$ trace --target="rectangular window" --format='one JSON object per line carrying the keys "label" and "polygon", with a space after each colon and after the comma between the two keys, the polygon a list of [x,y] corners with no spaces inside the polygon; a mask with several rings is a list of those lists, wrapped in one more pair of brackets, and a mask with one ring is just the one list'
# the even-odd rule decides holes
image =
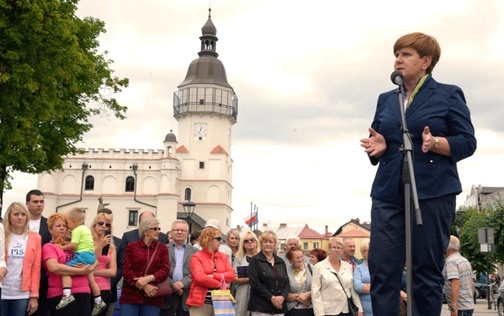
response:
{"label": "rectangular window", "polygon": [[308,250],[308,246],[310,244],[307,242],[303,242],[303,250]]}
{"label": "rectangular window", "polygon": [[138,210],[130,210],[129,213],[128,226],[137,226],[138,224]]}
{"label": "rectangular window", "polygon": [[199,169],[204,169],[205,165],[205,163],[203,162],[199,162]]}
{"label": "rectangular window", "polygon": [[314,242],[313,244],[313,248],[321,248],[319,246],[319,242]]}

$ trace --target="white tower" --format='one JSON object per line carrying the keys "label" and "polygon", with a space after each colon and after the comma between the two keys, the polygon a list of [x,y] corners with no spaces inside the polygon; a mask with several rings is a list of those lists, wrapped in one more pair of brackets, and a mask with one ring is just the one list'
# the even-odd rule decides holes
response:
{"label": "white tower", "polygon": [[225,69],[216,52],[217,31],[211,19],[210,8],[208,19],[202,28],[201,47],[198,58],[191,62],[184,80],[178,87],[178,91],[174,93],[174,116],[178,123],[178,132],[179,138],[176,153],[177,158],[180,162],[182,172],[179,184],[181,200],[179,204],[178,212],[183,214],[182,203],[189,200],[196,203],[195,213],[205,221],[211,218],[219,219],[223,233],[228,231],[231,223],[232,201],[232,173],[231,138],[232,126],[237,122],[238,106],[238,98],[227,80]]}

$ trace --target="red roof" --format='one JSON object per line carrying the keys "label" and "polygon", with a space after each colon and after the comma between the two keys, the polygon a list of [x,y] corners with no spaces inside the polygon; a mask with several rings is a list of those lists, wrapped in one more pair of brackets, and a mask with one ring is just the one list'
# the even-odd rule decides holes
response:
{"label": "red roof", "polygon": [[307,223],[299,234],[298,237],[302,239],[323,239],[324,237],[325,236],[308,227]]}
{"label": "red roof", "polygon": [[342,237],[340,238],[349,237],[365,237],[369,238],[370,236],[370,232],[366,232],[359,230],[354,229],[356,230],[351,230],[344,233],[339,234],[335,237]]}
{"label": "red roof", "polygon": [[226,154],[227,156],[227,153],[224,148],[220,145],[217,145],[211,152],[211,154]]}
{"label": "red roof", "polygon": [[183,145],[182,145],[178,147],[176,151],[178,153],[189,153],[188,149]]}

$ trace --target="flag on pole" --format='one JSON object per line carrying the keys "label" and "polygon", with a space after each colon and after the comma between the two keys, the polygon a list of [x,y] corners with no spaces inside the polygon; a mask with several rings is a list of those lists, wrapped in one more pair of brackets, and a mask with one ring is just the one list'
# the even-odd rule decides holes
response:
{"label": "flag on pole", "polygon": [[250,227],[251,227],[258,223],[258,216],[257,211],[249,215],[245,218],[245,223]]}

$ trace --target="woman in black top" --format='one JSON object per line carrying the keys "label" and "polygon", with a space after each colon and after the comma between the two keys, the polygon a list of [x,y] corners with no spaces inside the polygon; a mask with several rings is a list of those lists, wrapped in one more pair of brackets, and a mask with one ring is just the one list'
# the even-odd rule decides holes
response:
{"label": "woman in black top", "polygon": [[261,251],[255,256],[250,259],[248,273],[249,281],[251,288],[248,310],[252,312],[252,316],[264,313],[269,314],[285,314],[287,311],[286,301],[290,288],[286,265],[284,261],[275,254],[276,247],[278,242],[276,234],[272,231],[264,231],[259,238],[261,246]]}

